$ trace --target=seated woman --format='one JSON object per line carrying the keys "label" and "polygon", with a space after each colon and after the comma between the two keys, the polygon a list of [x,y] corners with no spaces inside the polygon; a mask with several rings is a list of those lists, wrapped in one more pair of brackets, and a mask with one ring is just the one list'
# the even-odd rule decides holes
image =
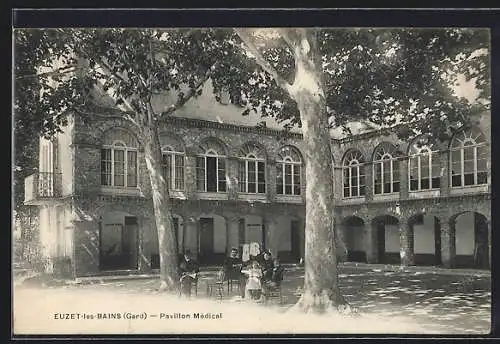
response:
{"label": "seated woman", "polygon": [[184,257],[180,260],[179,269],[180,280],[181,294],[185,295],[189,297],[191,296],[191,291],[192,283],[197,279],[197,275],[199,271],[199,265],[191,256],[191,252],[187,249],[184,254]]}
{"label": "seated woman", "polygon": [[250,298],[254,300],[259,300],[261,296],[262,290],[261,280],[262,276],[262,271],[260,266],[257,261],[253,261],[251,267],[252,268],[241,270],[242,273],[248,276],[246,283],[245,290],[245,295],[250,295]]}

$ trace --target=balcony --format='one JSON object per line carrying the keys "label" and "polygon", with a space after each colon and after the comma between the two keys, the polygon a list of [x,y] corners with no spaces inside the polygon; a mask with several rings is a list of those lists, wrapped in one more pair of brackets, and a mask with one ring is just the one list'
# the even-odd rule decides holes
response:
{"label": "balcony", "polygon": [[61,173],[39,172],[25,178],[25,186],[24,203],[27,205],[31,205],[39,203],[41,201],[53,200],[61,197],[62,183],[62,177]]}

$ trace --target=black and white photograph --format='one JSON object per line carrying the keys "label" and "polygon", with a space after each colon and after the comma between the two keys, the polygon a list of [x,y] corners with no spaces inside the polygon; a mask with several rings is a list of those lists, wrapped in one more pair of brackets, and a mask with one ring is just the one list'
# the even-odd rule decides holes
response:
{"label": "black and white photograph", "polygon": [[12,147],[12,335],[79,335],[294,334],[487,335],[491,330],[492,213],[491,208],[491,33],[488,27],[217,27],[165,27],[14,28],[12,32]]}

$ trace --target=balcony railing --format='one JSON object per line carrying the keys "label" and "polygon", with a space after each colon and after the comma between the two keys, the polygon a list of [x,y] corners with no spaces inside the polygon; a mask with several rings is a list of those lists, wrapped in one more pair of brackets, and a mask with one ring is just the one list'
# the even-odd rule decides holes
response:
{"label": "balcony railing", "polygon": [[62,177],[61,173],[40,172],[29,176],[25,179],[25,195],[24,199],[25,203],[32,201],[45,199],[49,199],[61,197],[62,181]]}

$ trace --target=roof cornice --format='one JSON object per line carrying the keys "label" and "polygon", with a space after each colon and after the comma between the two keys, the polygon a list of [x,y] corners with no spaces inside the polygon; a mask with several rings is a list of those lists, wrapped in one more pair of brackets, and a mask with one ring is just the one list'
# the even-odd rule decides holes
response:
{"label": "roof cornice", "polygon": [[[255,127],[234,124],[224,123],[192,118],[187,118],[171,116],[165,118],[164,123],[175,124],[180,124],[188,127],[201,128],[208,128],[228,130],[239,132],[250,132],[263,134],[273,136],[278,136],[284,132],[281,130],[263,127],[261,127],[253,126]],[[294,138],[302,139],[302,134],[293,132],[289,132],[287,135]]]}

